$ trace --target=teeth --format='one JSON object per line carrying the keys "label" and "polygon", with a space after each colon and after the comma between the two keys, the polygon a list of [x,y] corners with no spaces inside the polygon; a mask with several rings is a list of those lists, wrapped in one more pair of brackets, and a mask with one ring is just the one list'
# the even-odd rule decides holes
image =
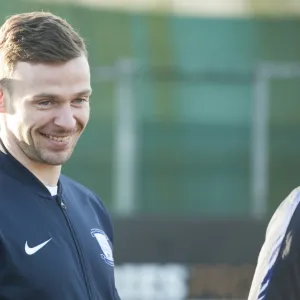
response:
{"label": "teeth", "polygon": [[52,140],[60,142],[66,142],[70,140],[71,136],[61,137],[54,136],[48,135],[45,136]]}

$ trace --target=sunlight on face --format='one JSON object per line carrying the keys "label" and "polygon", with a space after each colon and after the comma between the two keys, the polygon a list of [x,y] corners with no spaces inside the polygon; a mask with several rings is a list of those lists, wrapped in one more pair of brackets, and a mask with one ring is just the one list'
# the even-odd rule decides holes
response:
{"label": "sunlight on face", "polygon": [[90,109],[89,104],[89,97],[91,92],[90,79],[90,70],[86,57],[82,56],[62,64],[32,64],[25,62],[19,62],[16,67],[13,78],[13,90],[10,102],[11,109],[5,114],[5,128],[3,128],[9,140],[32,160],[45,164],[56,165],[60,165],[64,163],[69,159],[80,136],[88,122]]}

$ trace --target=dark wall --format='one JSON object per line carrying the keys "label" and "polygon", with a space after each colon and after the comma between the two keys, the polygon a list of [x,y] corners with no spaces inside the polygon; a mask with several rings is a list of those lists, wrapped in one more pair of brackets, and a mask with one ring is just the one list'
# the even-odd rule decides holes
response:
{"label": "dark wall", "polygon": [[164,263],[203,264],[229,264],[233,265],[246,264],[255,264],[257,259],[258,253],[263,242],[266,228],[266,223],[247,220],[187,220],[160,218],[149,218],[146,217],[127,220],[114,219],[116,245],[115,246],[115,255],[116,263],[141,263],[145,262]]}

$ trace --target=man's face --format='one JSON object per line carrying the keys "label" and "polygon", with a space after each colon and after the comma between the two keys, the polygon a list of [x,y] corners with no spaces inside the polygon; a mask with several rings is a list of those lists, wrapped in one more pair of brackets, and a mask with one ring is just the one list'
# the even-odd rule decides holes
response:
{"label": "man's face", "polygon": [[88,122],[90,109],[89,104],[89,97],[91,92],[90,81],[90,72],[88,63],[86,57],[83,56],[62,64],[32,64],[25,62],[19,62],[16,67],[13,77],[8,108],[6,108],[4,131],[13,147],[17,147],[27,155],[31,160],[44,164],[53,165],[61,165],[69,159],[80,136]]}

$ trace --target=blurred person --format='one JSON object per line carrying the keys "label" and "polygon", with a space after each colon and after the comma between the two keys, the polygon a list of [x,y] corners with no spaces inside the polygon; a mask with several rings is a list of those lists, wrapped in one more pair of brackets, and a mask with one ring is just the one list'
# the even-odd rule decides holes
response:
{"label": "blurred person", "polygon": [[300,208],[300,187],[298,187],[281,203],[272,217],[267,228],[265,241],[260,252],[248,299],[249,300],[300,300]]}
{"label": "blurred person", "polygon": [[88,123],[90,110],[89,101],[91,91],[89,66],[86,47],[83,40],[66,21],[50,13],[38,12],[11,15],[0,28],[0,124],[1,128],[0,179],[0,299],[13,300],[31,299],[48,300],[113,300],[120,299],[115,287],[113,249],[113,231],[110,218],[100,199],[90,190],[69,178],[61,174],[62,165],[69,159],[80,136]]}

